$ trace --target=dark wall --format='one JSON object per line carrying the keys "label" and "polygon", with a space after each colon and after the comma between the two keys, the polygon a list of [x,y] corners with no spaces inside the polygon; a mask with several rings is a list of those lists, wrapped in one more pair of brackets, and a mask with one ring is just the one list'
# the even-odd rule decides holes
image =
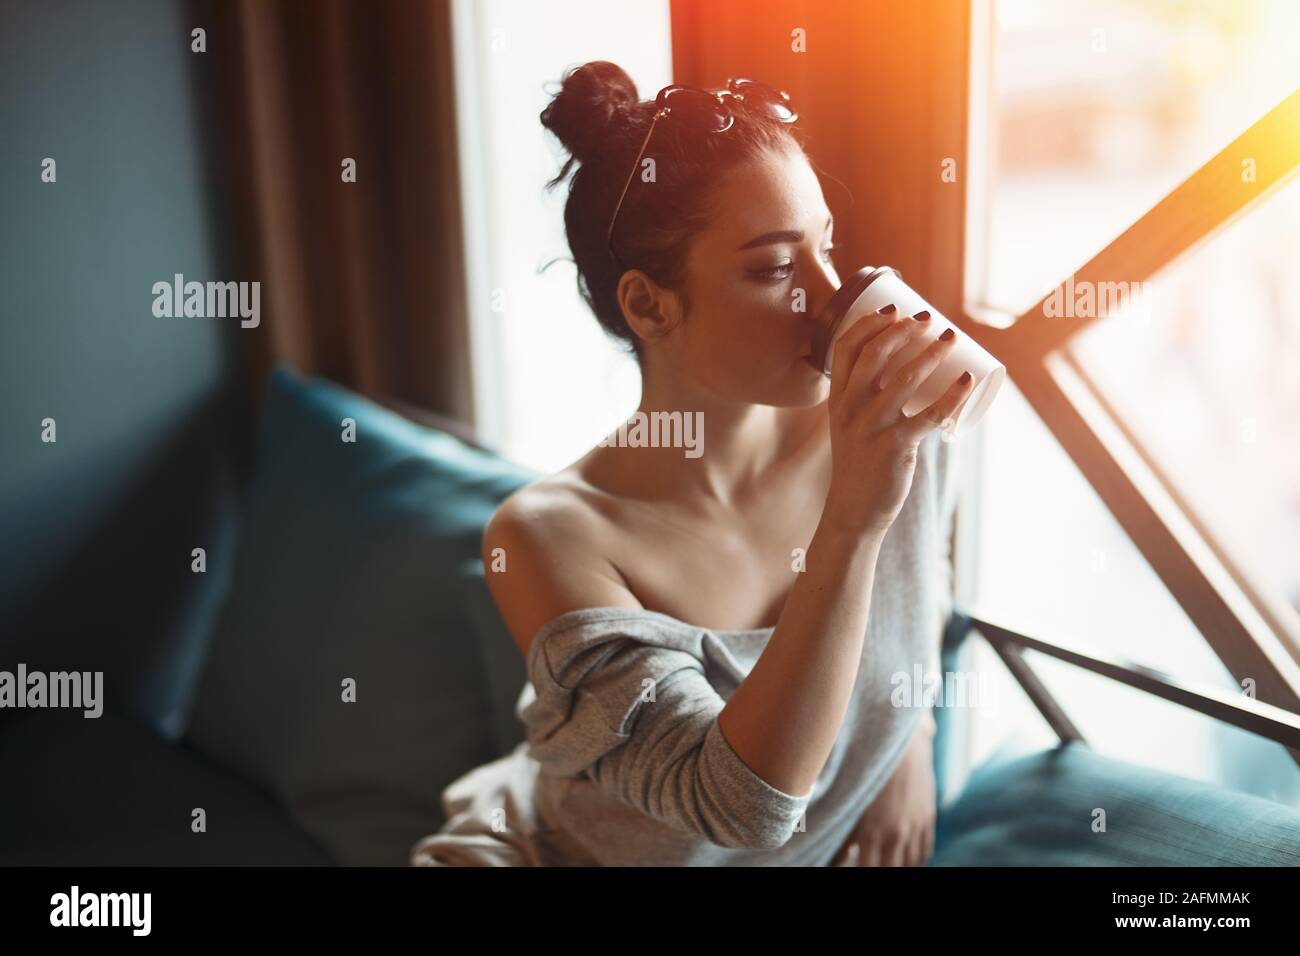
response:
{"label": "dark wall", "polygon": [[[190,48],[190,31],[203,8],[172,2],[0,2],[0,528],[0,668],[104,670],[106,707],[139,715],[168,735],[176,735],[233,545],[232,480],[238,476],[245,413],[237,370],[238,319],[154,317],[152,286],[179,273],[196,280],[240,280],[225,267],[219,175],[212,160],[220,130],[207,129],[196,106],[203,70]],[[208,573],[191,572],[191,550],[206,547]],[[57,183],[40,181],[45,157],[57,162]],[[56,420],[57,442],[42,442],[44,418]]]}

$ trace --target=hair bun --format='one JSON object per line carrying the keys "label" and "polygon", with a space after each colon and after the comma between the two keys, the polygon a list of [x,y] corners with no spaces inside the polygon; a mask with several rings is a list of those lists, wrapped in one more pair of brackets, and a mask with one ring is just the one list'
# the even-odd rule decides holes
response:
{"label": "hair bun", "polygon": [[620,117],[626,115],[639,101],[635,84],[621,67],[609,61],[592,61],[567,71],[560,90],[540,115],[541,123],[556,136],[575,160],[585,164],[609,146],[611,133]]}

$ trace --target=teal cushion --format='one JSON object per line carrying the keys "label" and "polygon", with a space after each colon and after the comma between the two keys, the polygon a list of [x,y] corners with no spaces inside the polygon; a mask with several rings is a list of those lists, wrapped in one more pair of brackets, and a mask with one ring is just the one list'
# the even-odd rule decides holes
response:
{"label": "teal cushion", "polygon": [[[478,556],[483,525],[502,498],[533,477],[530,472],[392,413],[340,387],[280,370],[274,375],[265,407],[231,587],[198,687],[188,735],[189,744],[270,790],[298,824],[343,863],[404,865],[411,843],[443,823],[439,794],[455,777],[497,755],[495,728],[481,655],[463,597],[459,570]],[[344,441],[345,418],[355,422],[355,442]],[[344,682],[355,681],[355,701],[344,700]]]}
{"label": "teal cushion", "polygon": [[[192,752],[189,748],[163,739],[150,728],[106,709],[99,718],[87,720],[78,711],[24,711],[0,733],[0,776],[23,784],[7,787],[0,816],[0,866],[328,866],[336,863],[322,846],[296,827],[264,790]],[[195,830],[197,808],[203,809],[206,829]]]}
{"label": "teal cushion", "polygon": [[[952,806],[939,814],[931,866],[1300,866],[1300,811],[1253,796],[1106,757],[1079,742],[1033,753],[1001,752],[976,769]],[[1098,809],[1104,810],[1105,832],[1093,832]]]}

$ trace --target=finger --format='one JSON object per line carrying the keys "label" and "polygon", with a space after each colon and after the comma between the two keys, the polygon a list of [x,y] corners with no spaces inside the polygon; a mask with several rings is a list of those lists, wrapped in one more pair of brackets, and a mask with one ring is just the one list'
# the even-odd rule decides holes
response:
{"label": "finger", "polygon": [[[880,377],[896,353],[924,331],[923,325],[909,318],[900,318],[864,346],[855,363],[849,376],[845,398],[852,402],[870,402],[881,392],[878,385]],[[895,419],[891,418],[884,424],[892,424]]]}
{"label": "finger", "polygon": [[882,866],[895,867],[900,867],[904,865],[906,845],[906,837],[897,836],[887,841],[882,853]]}
{"label": "finger", "polygon": [[[914,321],[911,330],[915,336],[925,340],[933,326],[930,321],[931,315],[928,310],[922,310],[911,317]],[[882,372],[880,378],[876,383],[877,392],[882,390],[890,383],[886,379],[886,372]],[[911,349],[909,358],[915,358],[919,353],[920,349]],[[897,374],[898,369],[894,369],[892,374]]]}
{"label": "finger", "polygon": [[874,338],[897,321],[896,308],[892,305],[887,305],[884,309],[863,317],[851,326],[835,343],[833,352],[831,374],[831,393],[837,394],[845,389],[848,383],[851,371],[864,344]]}
{"label": "finger", "polygon": [[843,860],[843,862],[839,865],[849,867],[858,867],[860,858],[860,849],[857,843],[855,842],[849,846]]}
{"label": "finger", "polygon": [[932,372],[941,364],[956,341],[955,333],[945,340],[944,335],[948,335],[949,330],[926,346],[916,356],[901,367],[882,391],[882,415],[889,423],[898,419],[903,407]]}
{"label": "finger", "polygon": [[933,823],[925,828],[923,835],[921,860],[920,865],[925,866],[933,856],[935,840],[935,827]]}
{"label": "finger", "polygon": [[904,418],[897,426],[905,437],[911,440],[918,441],[934,428],[945,427],[946,423],[954,421],[959,410],[974,389],[974,379],[970,372],[966,371],[935,401],[912,416]]}
{"label": "finger", "polygon": [[860,842],[860,850],[859,867],[879,867],[881,863],[881,846],[879,840],[874,838],[869,838]]}
{"label": "finger", "polygon": [[901,867],[910,867],[914,865],[913,861],[916,851],[915,843],[917,838],[914,833],[910,832],[898,841],[897,865]]}
{"label": "finger", "polygon": [[923,860],[924,846],[925,837],[923,828],[914,832],[908,843],[908,847],[905,856],[905,861],[904,865],[908,867],[915,867],[920,866]]}

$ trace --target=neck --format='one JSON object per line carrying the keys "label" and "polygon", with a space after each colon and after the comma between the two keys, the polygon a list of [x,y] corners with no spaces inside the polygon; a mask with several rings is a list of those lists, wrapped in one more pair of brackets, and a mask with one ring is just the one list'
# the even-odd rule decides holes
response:
{"label": "neck", "polygon": [[642,474],[653,475],[656,488],[667,496],[695,495],[730,506],[763,484],[773,467],[805,447],[823,424],[825,405],[785,408],[727,400],[665,373],[648,368],[643,371],[642,395],[637,411],[649,422],[653,413],[679,413],[682,419],[693,418],[699,425],[694,436],[700,452],[697,457],[688,457],[683,448],[661,445],[635,448],[624,460],[626,465]]}

